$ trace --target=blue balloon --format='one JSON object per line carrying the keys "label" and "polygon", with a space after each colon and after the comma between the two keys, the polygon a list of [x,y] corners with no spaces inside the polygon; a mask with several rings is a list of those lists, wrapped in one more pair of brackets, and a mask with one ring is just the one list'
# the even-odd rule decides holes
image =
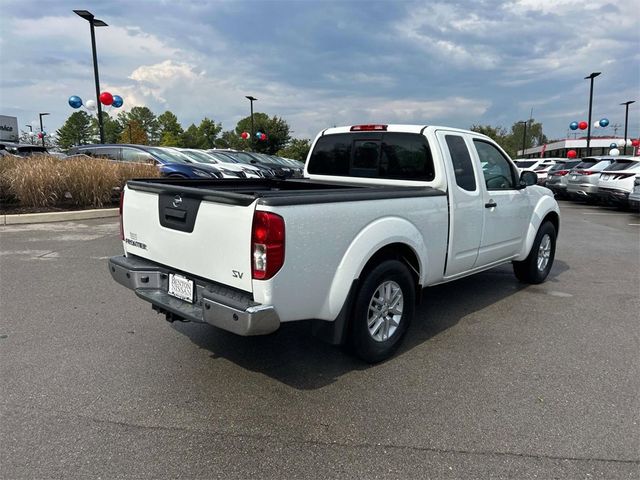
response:
{"label": "blue balloon", "polygon": [[122,106],[124,102],[122,97],[118,95],[113,95],[113,99],[112,106],[116,108],[118,108]]}
{"label": "blue balloon", "polygon": [[71,107],[75,109],[81,107],[83,103],[82,99],[78,96],[73,95],[69,97],[68,102]]}
{"label": "blue balloon", "polygon": [[609,147],[612,148],[617,148],[617,143],[611,143]]}
{"label": "blue balloon", "polygon": [[605,126],[606,128],[609,124],[609,120],[607,118],[603,118],[599,121],[599,125],[604,128]]}
{"label": "blue balloon", "polygon": [[261,138],[262,132],[259,131],[255,133],[256,138],[260,139]]}
{"label": "blue balloon", "polygon": [[572,122],[571,122],[570,126],[569,126],[571,130],[577,130],[579,126],[579,123],[576,121]]}

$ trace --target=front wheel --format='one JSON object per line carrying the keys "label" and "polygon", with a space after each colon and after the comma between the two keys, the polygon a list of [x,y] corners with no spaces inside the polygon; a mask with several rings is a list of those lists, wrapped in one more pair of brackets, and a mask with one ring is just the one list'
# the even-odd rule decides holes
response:
{"label": "front wheel", "polygon": [[541,225],[536,235],[530,252],[526,259],[522,261],[514,261],[513,266],[515,275],[522,283],[537,284],[542,283],[548,275],[552,267],[555,255],[556,241],[556,228],[552,223],[547,221]]}
{"label": "front wheel", "polygon": [[415,290],[414,281],[409,270],[405,264],[397,260],[386,260],[370,271],[363,281],[356,296],[351,328],[351,339],[355,352],[360,358],[369,363],[375,363],[389,358],[399,346],[413,317],[415,309]]}

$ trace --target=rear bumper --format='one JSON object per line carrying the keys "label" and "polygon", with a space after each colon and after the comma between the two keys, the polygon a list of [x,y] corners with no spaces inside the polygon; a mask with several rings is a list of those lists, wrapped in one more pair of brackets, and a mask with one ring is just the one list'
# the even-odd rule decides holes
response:
{"label": "rear bumper", "polygon": [[263,335],[276,331],[281,324],[274,306],[256,304],[249,294],[222,286],[194,279],[195,299],[193,304],[173,297],[168,294],[168,274],[173,272],[167,268],[138,257],[115,256],[109,259],[108,264],[110,273],[116,282],[134,291],[138,297],[151,303],[155,309],[171,317],[206,323],[242,336]]}
{"label": "rear bumper", "polygon": [[567,187],[567,193],[574,193],[578,195],[586,197],[589,196],[596,196],[598,192],[598,188],[597,185],[589,184],[575,184],[569,183]]}
{"label": "rear bumper", "polygon": [[600,199],[607,202],[625,204],[627,203],[630,192],[622,190],[608,188],[604,188],[600,187],[598,190],[598,195]]}

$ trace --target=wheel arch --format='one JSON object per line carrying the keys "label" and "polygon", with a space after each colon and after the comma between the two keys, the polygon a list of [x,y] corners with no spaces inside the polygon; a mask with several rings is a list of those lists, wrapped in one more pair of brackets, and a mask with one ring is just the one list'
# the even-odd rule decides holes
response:
{"label": "wheel arch", "polygon": [[544,196],[539,199],[532,214],[520,254],[513,260],[522,262],[528,255],[535,239],[537,233],[541,225],[547,221],[551,222],[554,226],[556,231],[556,235],[558,235],[560,224],[560,214],[558,205],[554,198],[550,196]]}

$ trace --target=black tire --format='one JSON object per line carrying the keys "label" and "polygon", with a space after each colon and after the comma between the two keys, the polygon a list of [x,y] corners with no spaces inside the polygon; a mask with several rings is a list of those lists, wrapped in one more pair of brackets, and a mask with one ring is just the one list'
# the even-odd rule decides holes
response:
{"label": "black tire", "polygon": [[[386,260],[375,267],[363,278],[355,298],[350,333],[352,346],[356,354],[364,361],[370,363],[376,363],[384,360],[392,356],[399,346],[410,324],[415,312],[415,287],[413,277],[405,264],[397,260]],[[394,300],[397,304],[399,298],[400,308],[394,307]],[[382,293],[388,293],[387,298],[383,298]],[[377,314],[379,319],[372,321]]]}
{"label": "black tire", "polygon": [[[556,240],[557,235],[555,226],[551,222],[547,221],[542,224],[537,233],[529,254],[525,260],[513,263],[514,273],[520,282],[532,284],[540,284],[546,279],[552,267],[555,256]],[[547,238],[549,250],[545,248],[547,244]],[[546,255],[546,262],[543,260]]]}

